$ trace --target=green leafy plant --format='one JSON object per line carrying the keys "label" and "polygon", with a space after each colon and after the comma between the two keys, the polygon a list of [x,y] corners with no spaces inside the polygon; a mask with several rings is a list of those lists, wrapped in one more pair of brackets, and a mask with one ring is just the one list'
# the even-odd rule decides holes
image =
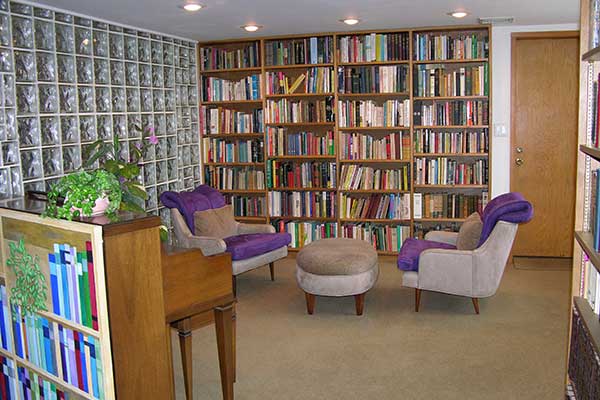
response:
{"label": "green leafy plant", "polygon": [[105,197],[110,201],[105,213],[109,217],[114,217],[117,209],[119,208],[121,201],[121,189],[117,178],[111,173],[102,169],[92,171],[81,171],[67,175],[61,178],[58,183],[53,185],[47,195],[48,199],[48,203],[43,215],[44,216],[67,219],[70,220],[75,217],[84,216],[91,216],[93,207],[95,206],[97,200]]}
{"label": "green leafy plant", "polygon": [[[142,206],[148,197],[144,187],[139,181],[140,169],[140,162],[146,149],[150,146],[158,143],[158,138],[154,135],[154,131],[152,127],[144,128],[141,142],[130,149],[130,156],[128,160],[124,161],[119,156],[120,144],[117,136],[115,136],[112,142],[105,142],[102,140],[98,140],[87,147],[84,152],[84,158],[86,161],[83,165],[84,168],[90,168],[98,161],[101,167],[115,176],[118,180],[122,194],[120,209],[130,211],[141,212],[145,211]],[[137,131],[143,131],[140,127],[135,124],[134,129]]]}
{"label": "green leafy plant", "polygon": [[20,307],[24,315],[31,314],[40,311],[47,311],[46,302],[48,289],[44,275],[41,270],[38,256],[33,257],[26,251],[24,239],[20,239],[18,243],[13,242],[9,243],[9,256],[6,261],[7,266],[14,272],[16,278],[15,285],[11,290],[10,295],[10,301],[12,305]]}

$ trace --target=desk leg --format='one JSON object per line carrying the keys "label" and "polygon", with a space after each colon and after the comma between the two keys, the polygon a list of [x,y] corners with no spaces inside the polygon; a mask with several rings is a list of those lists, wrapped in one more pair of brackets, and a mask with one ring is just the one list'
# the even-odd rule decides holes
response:
{"label": "desk leg", "polygon": [[237,370],[237,361],[236,350],[237,346],[236,339],[236,327],[237,323],[236,322],[237,318],[235,306],[234,305],[232,316],[232,331],[233,339],[232,337],[233,345],[233,379],[234,383],[236,382]]}
{"label": "desk leg", "polygon": [[234,396],[233,387],[234,364],[233,353],[233,325],[232,321],[234,304],[230,304],[222,307],[216,307],[214,310],[219,359],[223,397],[224,400],[233,400]]}
{"label": "desk leg", "polygon": [[191,322],[190,318],[186,318],[181,322],[178,330],[180,349],[182,361],[186,399],[191,400],[193,399],[193,368],[192,353],[192,339]]}

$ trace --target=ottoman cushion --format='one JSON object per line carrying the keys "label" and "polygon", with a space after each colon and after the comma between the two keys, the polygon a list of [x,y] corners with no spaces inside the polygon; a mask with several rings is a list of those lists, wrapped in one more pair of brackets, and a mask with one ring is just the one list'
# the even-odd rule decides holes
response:
{"label": "ottoman cushion", "polygon": [[313,242],[304,247],[297,255],[296,262],[299,268],[306,272],[316,275],[326,275],[330,276],[341,275],[356,275],[370,270],[377,267],[377,253],[373,247],[367,242],[362,240],[343,238],[332,238],[328,239],[324,239]]}

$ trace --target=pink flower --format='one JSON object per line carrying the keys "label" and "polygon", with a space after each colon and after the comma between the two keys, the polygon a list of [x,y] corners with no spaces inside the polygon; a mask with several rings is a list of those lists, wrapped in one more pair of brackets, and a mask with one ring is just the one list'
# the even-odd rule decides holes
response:
{"label": "pink flower", "polygon": [[135,145],[137,149],[141,150],[142,146],[142,144],[138,142],[136,142]]}
{"label": "pink flower", "polygon": [[158,137],[155,135],[153,134],[148,137],[149,144],[150,143],[154,145],[158,144]]}
{"label": "pink flower", "polygon": [[153,133],[154,133],[154,127],[152,126],[148,126],[146,129],[148,132]]}

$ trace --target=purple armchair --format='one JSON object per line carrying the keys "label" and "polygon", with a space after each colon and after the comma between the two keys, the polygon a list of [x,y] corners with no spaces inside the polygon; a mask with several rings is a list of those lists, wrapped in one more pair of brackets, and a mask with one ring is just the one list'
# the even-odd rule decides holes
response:
{"label": "purple armchair", "polygon": [[[288,252],[287,247],[291,240],[290,234],[284,233],[276,233],[273,226],[266,224],[246,224],[235,221],[231,206],[226,204],[224,197],[217,190],[206,185],[201,185],[193,191],[187,192],[164,192],[160,198],[162,203],[171,210],[171,217],[177,244],[185,248],[199,248],[205,256],[226,252],[231,253],[234,290],[236,290],[236,276],[259,267],[269,264],[271,277],[274,281],[274,262],[287,256]],[[195,224],[204,225],[203,229],[211,234],[195,235]]]}
{"label": "purple armchair", "polygon": [[456,245],[459,234],[454,232],[432,231],[427,234],[425,240],[407,239],[404,243],[398,258],[398,268],[404,270],[403,286],[415,288],[415,312],[419,311],[421,291],[427,290],[468,297],[472,298],[475,311],[479,315],[479,298],[489,297],[495,294],[498,288],[516,235],[518,224],[529,221],[533,216],[533,206],[524,199],[520,193],[508,193],[499,196],[490,201],[481,214],[482,230],[478,246],[473,250],[457,250]]}

